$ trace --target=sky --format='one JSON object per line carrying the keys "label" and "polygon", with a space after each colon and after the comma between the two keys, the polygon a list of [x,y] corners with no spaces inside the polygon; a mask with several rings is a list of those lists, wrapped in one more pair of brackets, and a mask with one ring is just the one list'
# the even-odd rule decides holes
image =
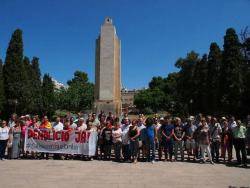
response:
{"label": "sky", "polygon": [[177,59],[181,57],[185,57],[187,53],[193,50],[202,55],[209,52],[209,46],[211,42],[216,42],[223,48],[223,37],[227,28],[231,27],[235,28],[238,33],[247,26],[250,26],[250,0],[0,0],[0,58],[4,60],[10,38],[15,29],[19,28],[23,30],[24,51],[24,55],[32,59],[33,55],[40,58],[40,67],[43,74],[48,73],[54,78],[60,82],[65,83],[72,78],[75,71],[80,70],[88,73],[90,81],[94,83],[95,51],[95,40],[98,36],[100,32],[100,28],[107,16],[111,17],[116,28],[117,34],[121,41],[121,61],[122,83],[124,87],[131,89],[146,87],[153,76],[161,76],[165,77],[170,73],[178,70],[174,65]]}

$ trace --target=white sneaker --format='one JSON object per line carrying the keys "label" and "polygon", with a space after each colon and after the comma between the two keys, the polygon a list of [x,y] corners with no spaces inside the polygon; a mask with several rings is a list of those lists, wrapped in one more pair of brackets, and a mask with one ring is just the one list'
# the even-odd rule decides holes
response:
{"label": "white sneaker", "polygon": [[3,158],[0,160],[4,161],[7,159]]}
{"label": "white sneaker", "polygon": [[155,162],[155,160],[152,160],[151,163],[154,164]]}

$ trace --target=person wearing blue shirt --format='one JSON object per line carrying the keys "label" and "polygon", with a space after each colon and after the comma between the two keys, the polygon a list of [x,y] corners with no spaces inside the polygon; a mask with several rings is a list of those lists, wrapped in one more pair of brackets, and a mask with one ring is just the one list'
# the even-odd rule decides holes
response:
{"label": "person wearing blue shirt", "polygon": [[154,126],[154,122],[152,118],[147,118],[145,124],[146,122],[146,134],[147,138],[146,142],[147,148],[147,161],[150,162],[154,163],[155,161],[155,144],[157,140],[157,130],[155,124]]}
{"label": "person wearing blue shirt", "polygon": [[173,138],[174,130],[174,124],[173,126],[171,117],[166,117],[168,116],[164,117],[164,121],[165,121],[163,126],[162,129],[162,141],[164,146],[165,160],[166,161],[168,160],[172,162],[173,150],[173,146],[174,142]]}

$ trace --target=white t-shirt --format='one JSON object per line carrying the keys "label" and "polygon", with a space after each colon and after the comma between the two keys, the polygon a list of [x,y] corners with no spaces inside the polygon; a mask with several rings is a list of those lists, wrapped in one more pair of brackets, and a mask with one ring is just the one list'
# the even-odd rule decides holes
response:
{"label": "white t-shirt", "polygon": [[76,129],[77,128],[77,124],[73,122],[70,126],[71,129]]}
{"label": "white t-shirt", "polygon": [[0,140],[7,140],[9,137],[9,132],[10,128],[8,127],[3,127],[5,128],[0,127]]}
{"label": "white t-shirt", "polygon": [[113,143],[121,142],[122,140],[122,132],[121,128],[118,128],[116,131],[115,128],[112,132]]}
{"label": "white t-shirt", "polygon": [[98,118],[97,118],[92,122],[93,126],[99,127],[100,125],[100,120],[99,122]]}
{"label": "white t-shirt", "polygon": [[63,129],[63,125],[60,121],[59,123],[54,123],[53,128],[56,132],[64,130]]}
{"label": "white t-shirt", "polygon": [[78,131],[85,131],[87,128],[87,126],[84,122],[82,125],[76,128]]}

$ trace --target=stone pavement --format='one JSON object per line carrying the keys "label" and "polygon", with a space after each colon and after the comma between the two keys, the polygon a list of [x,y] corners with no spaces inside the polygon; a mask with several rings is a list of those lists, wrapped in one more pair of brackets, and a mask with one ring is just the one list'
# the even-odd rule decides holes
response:
{"label": "stone pavement", "polygon": [[183,162],[176,162],[172,163],[168,162],[157,162],[154,164],[141,162],[136,164],[122,163],[118,163],[107,161],[85,161],[71,160],[67,161],[59,160],[8,160],[6,161],[0,161],[0,188],[51,188],[107,188],[147,188],[186,187],[227,187],[231,186],[238,187],[250,187],[250,168],[246,169],[237,167],[229,167],[222,164],[218,164],[212,165],[208,163],[204,164]]}

